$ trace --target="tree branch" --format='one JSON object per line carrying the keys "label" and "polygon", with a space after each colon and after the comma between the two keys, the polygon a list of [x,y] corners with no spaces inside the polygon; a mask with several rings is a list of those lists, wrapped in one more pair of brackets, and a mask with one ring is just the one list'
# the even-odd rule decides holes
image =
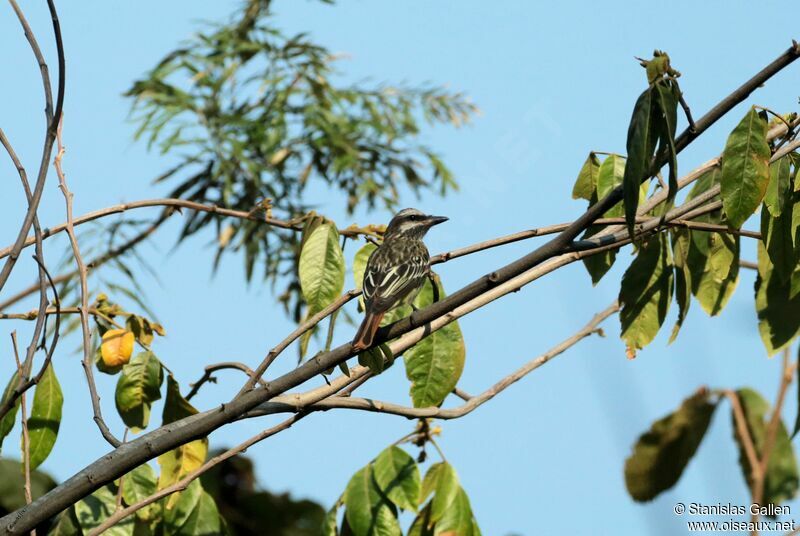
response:
{"label": "tree branch", "polygon": [[87,382],[94,415],[93,419],[106,441],[114,447],[118,447],[122,442],[114,436],[103,419],[100,401],[93,375],[93,359],[91,345],[91,337],[89,323],[89,309],[88,270],[83,260],[74,230],[73,219],[73,195],[68,187],[62,165],[62,161],[65,150],[61,140],[63,121],[58,123],[57,134],[58,149],[54,164],[56,169],[59,182],[59,187],[65,199],[67,222],[66,229],[79,275],[81,303],[79,310],[82,336],[83,356],[82,364]]}
{"label": "tree branch", "polygon": [[191,482],[218,464],[238,454],[244,453],[251,446],[273,435],[289,428],[296,422],[307,415],[303,413],[299,413],[273,427],[267,429],[254,436],[235,447],[224,452],[212,458],[177,482],[134,504],[116,511],[90,532],[87,536],[97,536],[130,515],[156,501],[177,492],[185,490]]}
{"label": "tree branch", "polygon": [[45,112],[47,124],[47,128],[37,180],[28,203],[29,206],[16,240],[8,257],[0,272],[0,291],[4,287],[18,258],[37,213],[47,175],[47,168],[51,155],[56,132],[56,127],[60,118],[63,106],[65,65],[63,45],[61,38],[60,26],[54,4],[52,0],[48,0],[48,5],[50,12],[55,36],[58,59],[59,73],[55,112],[53,114],[53,99],[50,84],[48,68],[35,37],[23,13],[20,9],[15,0],[9,0],[23,29],[41,71],[46,103]]}
{"label": "tree branch", "polygon": [[[194,397],[202,386],[204,384],[209,381],[215,383],[216,381],[212,374],[217,371],[227,369],[234,369],[242,371],[251,378],[255,377],[255,372],[249,367],[243,363],[239,362],[222,362],[215,364],[209,365],[205,367],[203,376],[195,382],[190,384],[191,388],[190,392],[184,397],[187,401]],[[258,383],[263,386],[266,384],[263,379],[258,378]]]}
{"label": "tree branch", "polygon": [[[453,409],[442,409],[437,407],[423,408],[411,408],[383,402],[365,399],[350,398],[349,394],[337,393],[337,387],[331,387],[326,390],[332,394],[323,400],[303,406],[298,404],[298,395],[290,395],[279,397],[253,410],[245,417],[252,417],[285,412],[297,413],[293,417],[249,439],[243,443],[213,458],[175,484],[164,489],[137,503],[116,512],[88,535],[98,535],[134,512],[156,501],[173,493],[184,490],[191,482],[220,462],[244,451],[255,443],[289,428],[294,423],[314,411],[324,411],[334,408],[346,408],[380,412],[404,416],[410,418],[421,418],[432,417],[446,419],[454,419],[466,415],[501,392],[506,388],[585,338],[599,332],[598,324],[619,310],[619,306],[616,302],[599,313],[583,328],[561,343],[504,378],[479,395],[471,398],[469,402]],[[318,393],[306,393],[307,398],[318,397]],[[369,370],[363,367],[359,367],[359,375]]]}
{"label": "tree branch", "polygon": [[740,400],[737,393],[731,390],[723,390],[722,394],[728,398],[731,404],[735,426],[739,436],[749,464],[751,468],[751,477],[754,482],[759,478],[761,468],[755,447]]}
{"label": "tree branch", "polygon": [[[22,438],[21,446],[24,481],[24,493],[26,504],[32,503],[30,469],[30,439],[29,437],[27,405],[25,393],[23,392],[20,399]],[[17,372],[21,380],[23,377],[23,366],[19,357],[18,347],[15,330],[11,334],[12,343]],[[32,530],[30,535],[35,536],[35,530]]]}
{"label": "tree branch", "polygon": [[305,403],[305,395],[284,395],[276,397],[270,401],[260,405],[245,415],[246,418],[289,412],[325,411],[336,408],[343,408],[390,414],[411,418],[426,418],[455,419],[467,415],[511,385],[592,334],[601,333],[598,327],[600,323],[619,310],[619,304],[615,302],[593,317],[590,322],[574,334],[549,350],[524,365],[512,373],[506,376],[478,395],[467,398],[464,404],[454,408],[427,407],[423,408],[408,407],[392,403],[362,398],[336,397],[329,397],[313,403]]}
{"label": "tree branch", "polygon": [[[758,460],[759,470],[753,484],[752,503],[762,505],[764,490],[769,461],[774,447],[782,417],[782,408],[788,388],[794,378],[795,364],[791,363],[789,357],[789,350],[787,346],[783,352],[779,390],[770,420],[767,425],[766,432],[760,459]],[[758,511],[751,513],[751,521],[756,522],[759,516]]]}
{"label": "tree branch", "polygon": [[[258,405],[286,392],[352,356],[352,344],[346,343],[328,352],[321,353],[295,369],[258,388],[246,392],[217,408],[188,417],[161,427],[117,448],[110,452],[29,505],[0,519],[0,531],[16,534],[24,532],[110,481],[118,477],[151,458],[196,438],[202,437],[245,414]],[[457,318],[525,285],[560,263],[566,264],[565,256],[557,257],[583,230],[620,200],[623,189],[619,188],[590,208],[567,229],[550,241],[527,255],[477,280],[447,297],[379,331],[375,344],[398,337],[410,344]],[[676,150],[681,150],[759,86],[796,59],[800,53],[800,48],[792,47],[696,122],[696,132],[684,132],[676,142]],[[651,177],[666,161],[666,152],[659,155],[651,169]],[[575,259],[585,256],[587,252],[571,252],[566,256]]]}

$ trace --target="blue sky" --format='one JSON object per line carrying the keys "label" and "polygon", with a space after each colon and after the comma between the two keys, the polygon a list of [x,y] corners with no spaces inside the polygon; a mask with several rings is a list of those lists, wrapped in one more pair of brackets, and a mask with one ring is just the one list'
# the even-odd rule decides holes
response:
{"label": "blue sky", "polygon": [[[289,33],[306,31],[334,52],[348,54],[340,66],[342,79],[442,84],[470,95],[483,113],[466,129],[425,129],[422,139],[443,153],[462,189],[445,199],[407,197],[404,203],[449,216],[451,221],[431,232],[427,241],[433,253],[511,232],[572,219],[586,207],[569,198],[574,177],[589,150],[624,152],[629,111],[646,80],[633,56],[649,56],[656,47],[668,51],[681,76],[681,85],[696,118],[782,52],[798,34],[782,2],[764,2],[757,12],[749,2],[677,2],[654,4],[563,2],[372,2],[345,0],[336,5],[275,0],[279,25]],[[606,337],[588,339],[464,419],[443,423],[441,446],[460,474],[484,534],[672,534],[685,532],[684,521],[671,513],[675,502],[746,504],[747,492],[738,466],[727,404],[720,407],[698,454],[677,486],[648,505],[634,504],[625,491],[621,467],[638,435],[702,384],[717,387],[753,386],[773,400],[781,363],[766,357],[757,333],[752,291],[754,275],[744,270],[734,297],[720,317],[711,320],[695,305],[677,342],[667,347],[668,328],[634,361],[626,360],[616,317],[605,322]],[[64,164],[78,214],[120,202],[162,196],[168,189],[149,183],[170,161],[134,142],[128,102],[120,95],[130,83],[207,20],[221,20],[240,2],[142,1],[134,3],[90,2],[62,3],[61,16],[68,63]],[[210,235],[199,236],[172,252],[179,216],[145,251],[159,272],[161,282],[147,282],[147,297],[169,334],[153,348],[185,385],[199,377],[205,364],[231,359],[254,364],[292,328],[264,285],[245,285],[240,259],[227,259],[212,279]],[[594,289],[581,265],[572,265],[461,320],[468,362],[460,386],[476,393],[575,331],[617,296],[620,275],[631,256],[622,251],[612,272]],[[414,425],[405,419],[361,413],[331,413],[313,415],[290,430],[251,449],[261,481],[270,488],[331,505],[356,470]],[[37,68],[8,6],[0,8],[0,59],[4,73],[0,123],[33,175],[38,161],[43,127],[41,88]],[[61,343],[55,362],[67,398],[61,435],[44,469],[64,479],[108,450],[89,418],[90,406],[73,337]],[[441,265],[437,270],[450,291],[534,248],[532,241]],[[14,170],[3,157],[0,172],[0,209],[3,215],[2,244],[11,243],[23,213],[23,196]],[[728,133],[747,108],[743,104],[680,155],[682,173],[719,153]],[[796,110],[799,65],[786,70],[747,100],[784,112]],[[364,387],[363,395],[406,403],[408,385],[399,366]],[[212,446],[232,445],[273,422],[251,420],[212,435]],[[204,409],[232,394],[242,379],[224,374],[195,401]],[[63,200],[51,175],[40,217],[46,227],[63,221]],[[44,2],[23,4],[49,58],[54,58]],[[113,406],[114,378],[99,375],[105,411],[114,430],[122,431]],[[30,284],[35,269],[28,257],[20,262],[6,293]],[[316,190],[320,210],[348,225],[341,206]],[[0,379],[12,374],[10,339],[1,333]],[[53,264],[63,254],[65,241],[51,240],[44,251]],[[387,221],[389,213],[353,216],[358,223]],[[6,323],[4,332],[17,328],[23,341],[31,325]],[[792,395],[784,416],[792,423],[797,408]],[[288,370],[294,359],[289,354],[271,373]],[[743,258],[756,259],[753,243],[743,245]],[[15,455],[16,441],[8,439],[6,454]],[[346,341],[351,331],[340,328],[336,338]]]}

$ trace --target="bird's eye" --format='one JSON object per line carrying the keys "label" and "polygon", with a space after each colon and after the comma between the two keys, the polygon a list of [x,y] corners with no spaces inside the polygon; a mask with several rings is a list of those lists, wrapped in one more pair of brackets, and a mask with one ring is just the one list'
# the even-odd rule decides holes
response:
{"label": "bird's eye", "polygon": [[410,220],[414,221],[418,221],[420,218],[420,216],[418,215],[411,215],[410,218]]}

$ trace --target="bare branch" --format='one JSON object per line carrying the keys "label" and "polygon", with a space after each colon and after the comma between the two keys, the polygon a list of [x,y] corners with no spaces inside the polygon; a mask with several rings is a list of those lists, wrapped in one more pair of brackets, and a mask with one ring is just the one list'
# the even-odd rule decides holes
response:
{"label": "bare branch", "polygon": [[[239,362],[222,362],[215,364],[209,365],[205,367],[203,376],[195,382],[190,384],[191,388],[190,392],[185,396],[186,400],[191,400],[197,393],[204,383],[216,381],[212,374],[217,371],[227,369],[233,369],[242,371],[251,378],[255,378],[255,372],[249,367],[243,363]],[[264,387],[266,384],[263,379],[258,378],[258,383]]]}
{"label": "bare branch", "polygon": [[[30,467],[30,442],[27,418],[27,405],[25,393],[23,392],[20,399],[21,413],[22,439],[22,450],[24,483],[24,494],[27,505],[32,502],[31,490]],[[11,335],[13,349],[17,371],[19,378],[23,378],[23,366],[19,357],[18,347],[15,330]],[[35,536],[35,530],[31,530],[31,534]]]}
{"label": "bare branch", "polygon": [[54,165],[56,169],[59,181],[59,187],[64,197],[66,206],[67,224],[66,229],[72,249],[80,280],[80,293],[81,297],[80,316],[82,336],[83,356],[82,364],[87,381],[94,414],[94,420],[104,438],[115,448],[123,443],[114,436],[103,419],[100,401],[93,375],[93,359],[91,345],[91,337],[89,323],[89,293],[87,280],[88,270],[83,260],[74,230],[73,221],[73,196],[68,187],[62,165],[62,161],[65,149],[62,143],[61,131],[63,122],[59,122],[57,133],[58,150]]}
{"label": "bare branch", "polygon": [[[770,420],[767,425],[766,432],[760,459],[758,460],[759,468],[758,472],[754,474],[752,497],[752,504],[763,504],[766,476],[770,459],[774,447],[782,417],[782,410],[787,390],[793,379],[796,365],[790,362],[788,345],[783,352],[779,390]],[[751,521],[756,522],[759,516],[757,510],[751,513]]]}
{"label": "bare branch", "polygon": [[277,413],[294,412],[324,411],[329,409],[342,408],[392,414],[409,418],[427,418],[454,419],[462,417],[472,412],[478,407],[491,399],[511,385],[592,334],[599,333],[598,327],[600,323],[619,310],[619,304],[615,302],[592,318],[590,322],[574,334],[549,350],[524,365],[512,373],[506,376],[478,395],[466,398],[464,404],[450,409],[437,407],[415,408],[375,400],[337,396],[328,397],[315,403],[304,404],[307,395],[281,395],[266,403],[260,405],[246,415],[247,418]]}
{"label": "bare branch", "polygon": [[[165,212],[142,232],[117,247],[107,251],[85,264],[90,271],[123,254],[132,249],[156,232],[171,214],[170,212]],[[17,293],[0,304],[0,310],[4,310],[28,296],[38,288],[35,284]],[[53,279],[55,283],[59,284],[69,280],[78,275],[78,271],[74,270],[65,274],[60,275]]]}
{"label": "bare branch", "polygon": [[750,466],[753,482],[759,478],[761,468],[756,450],[738,394],[734,391],[730,390],[723,390],[722,394],[728,398],[731,404],[735,426]]}
{"label": "bare branch", "polygon": [[[19,386],[0,406],[0,419],[7,414],[14,405],[18,397],[30,387],[29,376],[32,369],[34,356],[37,348],[37,342],[44,329],[45,319],[42,314],[48,307],[47,290],[47,283],[49,276],[43,262],[42,233],[37,215],[34,214],[33,222],[35,247],[36,254],[34,258],[38,265],[38,272],[39,280],[33,287],[34,291],[39,290],[38,318],[34,327],[30,343],[27,349],[24,363],[19,373]],[[0,128],[0,141],[17,169],[28,203],[32,203],[32,195],[26,172],[13,147],[4,132]],[[57,334],[54,338],[54,344],[57,339]]]}
{"label": "bare branch", "polygon": [[[167,207],[173,209],[188,209],[193,211],[217,214],[221,216],[253,221],[289,230],[302,231],[304,224],[291,221],[262,216],[253,211],[243,211],[230,209],[211,204],[206,204],[175,198],[157,198],[126,203],[122,203],[91,212],[75,218],[72,225],[77,226],[96,220],[135,209],[155,207]],[[67,230],[68,223],[64,222],[51,228],[44,230],[43,238],[45,239]],[[354,225],[340,230],[341,235],[351,237],[368,234]],[[0,258],[7,257],[13,250],[13,245],[0,250]],[[23,247],[28,247],[34,243],[34,239],[30,238],[23,243]],[[175,212],[171,209],[169,215]]]}
{"label": "bare branch", "polygon": [[281,342],[268,352],[267,356],[262,361],[256,369],[240,392],[240,394],[254,388],[256,382],[260,380],[267,369],[282,352],[298,338],[311,329],[329,315],[332,314],[347,303],[361,294],[361,290],[351,290],[345,293],[319,312],[309,318],[301,324]]}
{"label": "bare branch", "polygon": [[9,0],[23,29],[41,71],[46,103],[45,112],[47,124],[47,129],[43,147],[38,176],[30,199],[28,209],[11,252],[8,257],[0,272],[0,291],[4,287],[18,258],[36,215],[46,180],[47,168],[51,155],[56,132],[56,128],[62,111],[64,95],[64,76],[65,66],[63,46],[61,38],[60,25],[53,1],[48,0],[48,6],[50,11],[56,43],[58,58],[59,72],[58,87],[54,114],[53,109],[53,100],[49,77],[48,68],[35,37],[24,15],[15,0]]}

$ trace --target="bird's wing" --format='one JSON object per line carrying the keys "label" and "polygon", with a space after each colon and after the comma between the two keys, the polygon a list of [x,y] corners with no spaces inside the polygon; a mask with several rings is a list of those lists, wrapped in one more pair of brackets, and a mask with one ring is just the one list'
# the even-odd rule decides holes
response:
{"label": "bird's wing", "polygon": [[398,263],[390,262],[381,262],[385,260],[382,256],[371,257],[367,264],[362,288],[368,310],[376,312],[385,312],[399,304],[410,292],[421,284],[427,272],[427,260],[417,255]]}

